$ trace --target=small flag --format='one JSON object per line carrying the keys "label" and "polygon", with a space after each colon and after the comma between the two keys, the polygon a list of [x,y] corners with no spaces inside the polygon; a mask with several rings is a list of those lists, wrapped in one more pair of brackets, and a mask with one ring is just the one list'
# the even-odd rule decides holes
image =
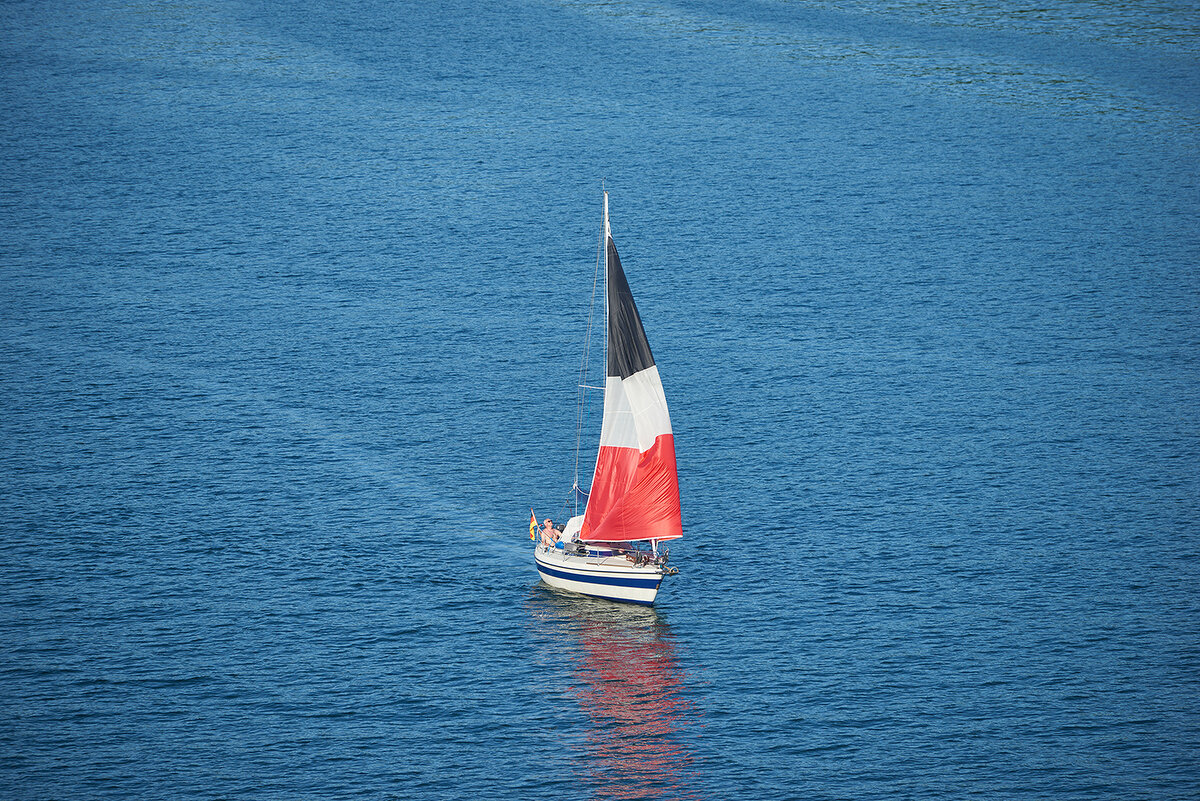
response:
{"label": "small flag", "polygon": [[530,540],[532,541],[536,540],[535,533],[537,525],[536,518],[531,508],[531,517],[530,521],[529,532]]}

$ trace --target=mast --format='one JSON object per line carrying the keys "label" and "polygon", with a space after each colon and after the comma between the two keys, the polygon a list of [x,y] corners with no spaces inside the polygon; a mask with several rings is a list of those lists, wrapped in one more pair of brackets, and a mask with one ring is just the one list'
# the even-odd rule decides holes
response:
{"label": "mast", "polygon": [[[587,389],[597,389],[603,391],[606,387],[595,387],[588,384],[590,369],[590,348],[592,340],[594,309],[594,301],[597,287],[601,282],[600,275],[601,259],[603,253],[605,272],[607,272],[607,253],[606,246],[608,237],[607,202],[607,192],[604,191],[604,211],[602,219],[602,230],[599,239],[591,296],[588,308],[588,318],[579,375],[577,410],[577,422],[573,492],[574,514],[579,515],[579,496],[582,491],[579,485],[579,461],[582,445],[583,425],[587,400]],[[605,298],[605,350],[603,354],[606,365],[607,360],[607,292]],[[602,286],[607,286],[606,277]],[[595,477],[593,465],[593,482]]]}
{"label": "mast", "polygon": [[[602,189],[603,199],[602,231],[601,240],[601,250],[603,254],[602,289],[604,300],[604,335],[603,368],[602,375],[605,379],[603,392],[604,404],[607,405],[607,373],[609,338],[608,259],[608,244],[611,240],[608,207],[608,192]],[[595,487],[597,480],[597,474],[600,468],[600,455],[598,449],[596,462],[593,466],[593,473],[591,482],[589,486],[589,503],[591,490]]]}
{"label": "mast", "polygon": [[609,221],[608,202],[608,194],[606,189],[603,193],[603,230],[604,276],[603,291],[605,303],[604,330],[605,334],[604,341],[604,353],[605,375],[607,373],[609,338],[609,310],[608,287],[608,244],[611,240],[611,233]]}
{"label": "mast", "polygon": [[[608,274],[609,265],[608,258],[608,245],[611,240],[608,207],[608,192],[602,189],[603,199],[602,230],[601,235],[601,250],[603,254],[603,269],[602,288],[604,299],[604,332],[603,375],[605,379],[604,383],[603,394],[605,408],[607,407],[608,391],[607,373],[609,338],[609,321]],[[592,480],[589,486],[589,505],[591,491],[596,486],[600,465],[600,453],[598,449],[596,462],[593,466]],[[579,447],[577,444],[577,461]]]}

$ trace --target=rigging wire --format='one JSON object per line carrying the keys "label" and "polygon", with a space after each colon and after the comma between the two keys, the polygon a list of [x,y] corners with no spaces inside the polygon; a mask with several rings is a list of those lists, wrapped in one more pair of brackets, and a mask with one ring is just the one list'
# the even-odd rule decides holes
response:
{"label": "rigging wire", "polygon": [[598,244],[593,279],[593,285],[589,305],[589,312],[579,376],[577,396],[577,425],[574,476],[572,492],[575,508],[575,514],[578,514],[579,463],[586,406],[586,390],[591,389],[603,389],[599,387],[592,387],[587,384],[587,370],[590,358],[590,347],[594,323],[595,300],[597,288],[599,283],[600,263],[605,243],[605,231],[602,223]]}

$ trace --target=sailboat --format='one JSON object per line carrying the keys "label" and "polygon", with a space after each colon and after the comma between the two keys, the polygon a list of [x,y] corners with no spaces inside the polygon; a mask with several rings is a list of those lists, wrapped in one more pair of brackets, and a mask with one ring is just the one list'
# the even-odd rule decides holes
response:
{"label": "sailboat", "polygon": [[[543,582],[553,587],[600,598],[646,605],[653,605],[663,578],[679,571],[667,565],[669,550],[662,544],[683,537],[673,434],[664,392],[644,329],[611,234],[608,210],[608,193],[604,191],[602,240],[605,298],[605,364],[604,403],[597,457],[589,492],[582,491],[576,478],[572,493],[577,512],[560,531],[541,535],[535,549],[535,563]],[[581,393],[587,389],[586,375],[581,377]],[[579,502],[585,502],[584,512],[578,513]],[[531,513],[531,538],[536,519]]]}

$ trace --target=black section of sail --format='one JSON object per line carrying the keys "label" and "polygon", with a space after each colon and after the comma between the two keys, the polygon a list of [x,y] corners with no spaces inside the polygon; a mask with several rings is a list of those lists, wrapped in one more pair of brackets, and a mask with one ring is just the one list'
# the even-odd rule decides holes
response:
{"label": "black section of sail", "polygon": [[639,314],[620,262],[614,240],[610,236],[607,240],[608,343],[607,375],[624,379],[655,364]]}

